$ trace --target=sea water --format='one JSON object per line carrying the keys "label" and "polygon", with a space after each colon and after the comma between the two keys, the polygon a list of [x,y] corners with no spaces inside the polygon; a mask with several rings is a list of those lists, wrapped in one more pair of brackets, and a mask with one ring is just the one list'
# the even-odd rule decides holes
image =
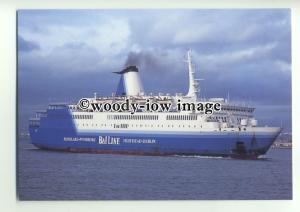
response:
{"label": "sea water", "polygon": [[17,181],[17,193],[20,200],[210,200],[273,199],[292,199],[292,149],[270,149],[264,157],[257,160],[242,160],[217,157],[186,156],[144,156],[74,153],[59,152],[40,150],[31,145],[29,139],[20,139],[18,144]]}

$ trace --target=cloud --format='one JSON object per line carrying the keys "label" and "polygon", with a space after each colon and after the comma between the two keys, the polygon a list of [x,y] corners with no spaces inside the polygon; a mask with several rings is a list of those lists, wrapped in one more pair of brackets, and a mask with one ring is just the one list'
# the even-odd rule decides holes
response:
{"label": "cloud", "polygon": [[40,48],[38,44],[32,41],[29,41],[22,38],[22,36],[18,35],[18,50],[22,52],[27,52],[35,50],[38,50]]}
{"label": "cloud", "polygon": [[275,59],[274,64],[277,68],[279,70],[283,72],[284,73],[286,73],[290,75],[291,73],[291,64],[285,61],[281,60],[276,60]]}
{"label": "cloud", "polygon": [[64,45],[55,49],[47,55],[41,55],[37,53],[26,54],[19,57],[19,72],[27,72],[23,74],[35,75],[38,72],[47,73],[47,75],[51,75],[55,76],[66,77],[76,74],[84,74],[88,75],[91,74],[96,73],[100,74],[109,73],[122,70],[125,66],[124,67],[125,55],[123,60],[118,57],[110,55],[106,56],[101,55],[97,49],[86,45],[81,43],[68,43]]}
{"label": "cloud", "polygon": [[99,77],[99,83],[105,82],[107,93],[114,91],[115,85],[107,81],[115,81],[110,72],[122,70],[126,65],[139,65],[141,76],[147,92],[186,93],[188,85],[187,67],[183,61],[186,50],[192,47],[196,73],[199,78],[203,78],[202,96],[226,96],[228,91],[239,100],[249,96],[254,100],[261,103],[290,104],[291,52],[290,41],[290,10],[282,10],[117,10],[25,11],[18,14],[18,30],[21,37],[28,41],[36,43],[39,47],[33,51],[28,51],[19,56],[19,72],[27,76],[45,74],[54,82],[56,76],[67,81],[72,75]]}
{"label": "cloud", "polygon": [[[214,69],[220,70],[221,67],[225,65],[234,64],[238,64],[243,63],[245,64],[250,61],[256,60],[260,60],[263,58],[268,58],[268,57],[277,45],[276,43],[268,43],[264,45],[254,46],[237,50],[218,53],[219,52],[212,54],[208,54],[196,55],[197,58],[199,63],[205,65],[203,64],[207,64],[211,67],[209,68],[214,70],[216,70]],[[212,67],[217,67],[215,68]]]}
{"label": "cloud", "polygon": [[[173,41],[176,44],[182,44],[203,43],[205,42],[221,44],[221,43],[228,44],[248,42],[248,44],[254,43],[261,44],[266,42],[269,40],[277,39],[289,32],[287,27],[290,23],[285,11],[255,10],[211,10],[210,13],[208,9],[206,13],[198,18],[194,18],[193,15],[184,17],[184,23],[179,23],[183,21],[177,23],[183,26],[174,32]],[[276,30],[276,34],[271,32]]]}
{"label": "cloud", "polygon": [[73,43],[79,43],[84,44],[89,47],[96,49],[101,56],[105,56],[109,55],[114,56],[119,54],[127,47],[128,43],[128,39],[130,35],[130,31],[129,26],[126,20],[120,19],[110,19],[105,22],[100,22],[96,25],[70,25],[58,23],[35,27],[31,26],[32,27],[19,26],[19,33],[26,39],[30,39],[36,41],[40,46],[40,50],[39,54],[45,56],[50,54],[54,51],[63,46],[69,48],[66,44]]}

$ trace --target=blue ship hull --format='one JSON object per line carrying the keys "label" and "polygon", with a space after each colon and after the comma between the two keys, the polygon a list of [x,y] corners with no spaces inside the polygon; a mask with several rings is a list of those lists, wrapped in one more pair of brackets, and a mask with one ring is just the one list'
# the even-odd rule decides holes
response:
{"label": "blue ship hull", "polygon": [[[52,112],[48,110],[48,117],[41,118],[39,126],[30,126],[29,128],[32,144],[40,148],[44,149],[77,152],[104,153],[132,154],[151,155],[199,155],[220,156],[243,157],[256,157],[266,153],[278,135],[280,131],[276,132],[264,132],[256,133],[244,131],[235,132],[231,131],[199,132],[193,132],[141,131],[116,130],[110,131],[78,131],[68,111],[64,110]],[[66,115],[64,119],[57,119],[58,115]]]}
{"label": "blue ship hull", "polygon": [[46,133],[37,133],[31,132],[32,143],[39,148],[77,152],[106,153],[140,154],[145,155],[201,155],[224,156],[257,156],[266,153],[269,148],[272,144],[276,137],[271,135],[265,135],[263,134],[254,136],[251,134],[242,133],[244,134],[222,133],[215,134],[211,133],[202,133],[197,135],[189,134],[178,135],[170,134],[147,134],[103,132],[95,133],[80,133],[74,134],[70,132],[61,131],[51,132]]}

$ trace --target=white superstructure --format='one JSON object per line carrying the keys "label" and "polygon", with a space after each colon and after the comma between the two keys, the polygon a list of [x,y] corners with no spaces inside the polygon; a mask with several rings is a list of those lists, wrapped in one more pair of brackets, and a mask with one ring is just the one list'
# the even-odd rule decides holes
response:
{"label": "white superstructure", "polygon": [[[214,102],[220,102],[222,105],[222,110],[211,115],[200,113],[171,110],[168,112],[139,112],[133,115],[129,113],[103,112],[83,111],[75,104],[69,106],[71,112],[75,123],[78,129],[83,131],[104,130],[113,130],[117,129],[128,130],[156,131],[191,132],[224,131],[261,131],[257,125],[257,121],[252,115],[255,108],[231,104],[222,98],[212,98],[207,101]],[[195,72],[192,64],[191,51],[188,50],[187,59],[189,74],[189,90],[186,96],[179,94],[173,96],[161,94],[157,95],[145,95],[143,88],[138,75],[139,72],[135,66],[129,67],[120,72],[116,72],[122,76],[125,95],[119,96],[114,95],[111,97],[100,97],[88,98],[90,102],[114,102],[122,100],[129,97],[132,102],[137,102],[140,104],[144,104],[148,98],[155,102],[175,102],[179,99],[185,101],[196,102],[198,99],[198,95],[200,88],[198,81],[194,77]]]}

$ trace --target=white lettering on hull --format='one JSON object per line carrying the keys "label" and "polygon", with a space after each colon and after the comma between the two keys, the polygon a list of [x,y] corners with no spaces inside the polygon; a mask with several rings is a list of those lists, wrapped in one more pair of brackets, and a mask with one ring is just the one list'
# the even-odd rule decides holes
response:
{"label": "white lettering on hull", "polygon": [[105,144],[103,145],[107,144],[114,145],[119,145],[120,143],[120,138],[108,136],[99,136],[99,140],[98,143],[101,144]]}

